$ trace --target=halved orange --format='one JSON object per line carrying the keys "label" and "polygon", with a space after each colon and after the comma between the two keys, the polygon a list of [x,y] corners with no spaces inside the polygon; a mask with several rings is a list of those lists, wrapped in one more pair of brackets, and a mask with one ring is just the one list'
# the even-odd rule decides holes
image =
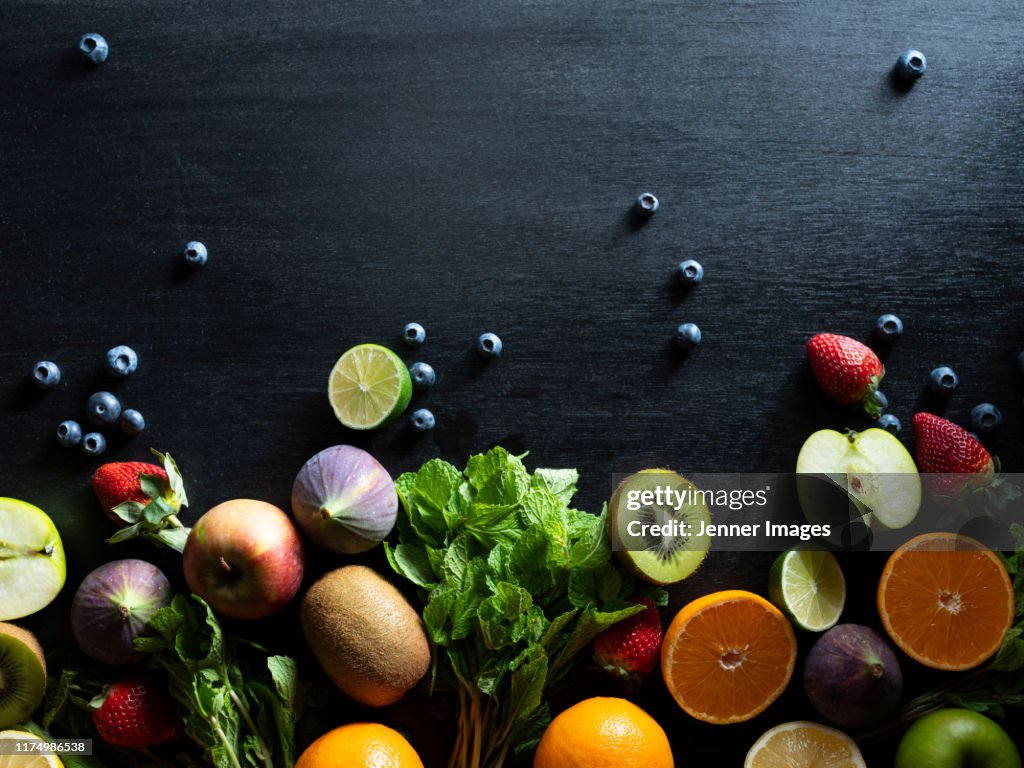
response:
{"label": "halved orange", "polygon": [[747,591],[729,590],[704,596],[686,605],[674,618],[665,635],[662,650],[662,670],[666,685],[680,707],[694,718],[714,724],[731,724],[751,719],[766,709],[784,690],[792,677],[797,653],[796,639],[792,626],[782,613],[766,599]]}
{"label": "halved orange", "polygon": [[892,639],[907,655],[926,666],[942,670],[959,671],[977,667],[996,653],[1013,621],[1015,608],[1014,591],[1006,569],[995,553],[976,540],[956,533],[926,533],[910,540],[893,552],[884,569],[878,588],[877,603],[882,623]]}

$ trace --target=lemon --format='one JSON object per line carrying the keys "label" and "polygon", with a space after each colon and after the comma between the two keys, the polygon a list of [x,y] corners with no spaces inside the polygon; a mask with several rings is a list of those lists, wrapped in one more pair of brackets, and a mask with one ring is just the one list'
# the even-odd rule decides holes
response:
{"label": "lemon", "polygon": [[65,554],[59,533],[48,515],[37,507],[19,500],[0,497],[0,602],[0,621],[20,618],[34,613],[45,607],[57,596],[64,584],[66,576]]}
{"label": "lemon", "polygon": [[410,375],[404,362],[391,350],[377,344],[360,344],[346,351],[337,361],[329,377],[328,396],[336,417],[344,426],[357,430],[368,430],[377,428],[390,421],[405,411],[411,398],[412,386]]}
{"label": "lemon", "polygon": [[[29,732],[16,730],[5,730],[0,733],[0,768],[63,768],[63,763],[58,757],[52,754],[44,754],[30,750],[28,742],[43,743],[44,740]],[[13,742],[20,742],[26,745],[19,752],[18,745]]]}
{"label": "lemon", "polygon": [[867,768],[857,746],[849,736],[837,730],[806,721],[797,721],[776,726],[762,735],[749,751],[744,762],[744,768]]}

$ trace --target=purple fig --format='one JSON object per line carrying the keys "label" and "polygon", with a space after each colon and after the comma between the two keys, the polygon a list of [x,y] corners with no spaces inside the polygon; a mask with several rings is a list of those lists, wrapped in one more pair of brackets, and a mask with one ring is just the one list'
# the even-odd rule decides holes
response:
{"label": "purple fig", "polygon": [[148,562],[136,559],[124,559],[101,565],[85,577],[74,596],[71,609],[71,622],[73,633],[79,646],[86,655],[99,662],[114,665],[130,664],[143,658],[144,654],[133,648],[133,640],[146,634],[147,624],[158,610],[170,604],[173,592],[170,582],[160,569]]}
{"label": "purple fig", "polygon": [[308,460],[296,477],[292,492],[292,511],[299,526],[314,543],[323,548],[343,554],[354,554],[366,551],[377,545],[390,533],[396,522],[398,499],[394,483],[386,469],[366,451],[348,445],[340,445],[323,450]]}
{"label": "purple fig", "polygon": [[804,666],[804,686],[809,699],[818,712],[834,723],[849,728],[861,728],[877,724],[892,714],[898,705],[902,694],[902,674],[897,657],[888,642],[878,633],[869,627],[855,624],[842,624],[831,629],[821,636],[809,652]]}

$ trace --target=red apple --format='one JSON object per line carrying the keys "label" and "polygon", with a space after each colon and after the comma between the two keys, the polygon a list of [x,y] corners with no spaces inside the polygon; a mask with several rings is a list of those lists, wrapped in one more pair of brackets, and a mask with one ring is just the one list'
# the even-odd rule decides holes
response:
{"label": "red apple", "polygon": [[209,603],[214,610],[224,616],[237,619],[258,619],[277,613],[295,596],[300,587],[304,570],[304,552],[300,538],[289,517],[280,508],[265,502],[247,499],[235,499],[217,505],[199,519],[190,532],[183,553],[183,568],[189,588]]}

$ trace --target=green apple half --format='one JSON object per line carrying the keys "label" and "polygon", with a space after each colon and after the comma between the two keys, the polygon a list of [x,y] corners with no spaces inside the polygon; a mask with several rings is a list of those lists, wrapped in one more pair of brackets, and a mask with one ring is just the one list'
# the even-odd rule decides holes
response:
{"label": "green apple half", "polygon": [[[863,514],[865,524],[873,519],[886,528],[897,529],[909,525],[916,517],[921,505],[921,482],[917,468],[910,454],[897,438],[885,430],[871,428],[859,433],[851,431],[845,434],[834,430],[819,430],[806,439],[797,458],[796,474],[823,475],[845,492]],[[806,492],[806,486],[798,482],[798,491],[805,514],[810,515],[812,503]]]}
{"label": "green apple half", "polygon": [[48,515],[36,506],[15,499],[0,497],[0,616],[0,620],[17,619],[34,613],[45,607],[57,596],[64,584],[66,576],[65,554],[59,533]]}
{"label": "green apple half", "polygon": [[1021,757],[1011,738],[1003,728],[984,715],[964,709],[949,708],[928,714],[915,722],[900,741],[895,757],[894,768],[1008,768],[1022,768]]}

